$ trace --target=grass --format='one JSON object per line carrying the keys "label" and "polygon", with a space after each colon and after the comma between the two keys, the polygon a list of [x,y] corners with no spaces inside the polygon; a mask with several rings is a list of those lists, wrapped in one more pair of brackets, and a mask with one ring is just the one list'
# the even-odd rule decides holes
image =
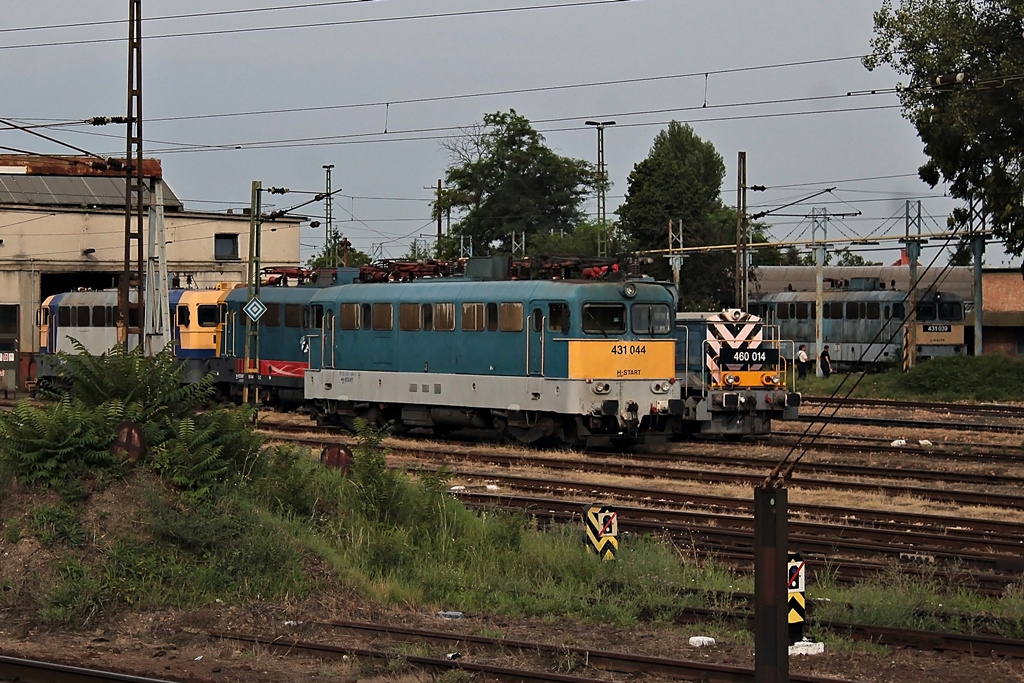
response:
{"label": "grass", "polygon": [[[166,425],[167,442],[134,465],[103,460],[101,473],[84,473],[92,479],[55,478],[61,489],[80,492],[55,505],[36,505],[16,514],[3,507],[3,543],[17,549],[26,537],[36,536],[51,558],[35,590],[21,590],[26,581],[5,573],[0,582],[11,596],[32,601],[38,623],[83,628],[126,610],[192,609],[217,602],[238,606],[258,601],[286,602],[334,591],[356,600],[427,611],[448,610],[539,618],[555,624],[568,617],[586,623],[627,627],[642,621],[657,625],[673,624],[688,606],[731,608],[731,601],[714,593],[753,592],[752,581],[656,536],[623,536],[616,560],[604,562],[586,548],[578,525],[557,525],[539,531],[530,517],[493,510],[473,512],[449,495],[446,472],[412,476],[387,468],[382,431],[362,429],[351,474],[320,467],[307,449],[263,446],[252,437],[243,416],[225,413],[200,425],[187,416]],[[816,607],[815,618],[912,628],[972,630],[982,623],[1010,637],[1024,637],[1024,588],[1015,585],[999,598],[989,598],[927,576],[916,577],[894,570],[854,586],[838,584],[832,571],[807,594]],[[925,362],[911,373],[868,375],[857,391],[902,398],[937,398],[938,387],[956,386],[967,397],[1024,396],[1024,364],[1008,359],[953,358]],[[141,507],[119,510],[133,522],[119,525],[108,510],[95,510],[85,480],[134,491]],[[48,460],[4,460],[0,452],[0,483],[11,485],[20,476],[32,477]],[[753,636],[724,622],[702,625],[701,630],[729,642],[750,646]],[[828,393],[845,377],[838,374],[826,381],[810,378],[798,388],[808,393]],[[135,467],[144,474],[122,479],[122,469]],[[42,425],[54,421],[54,415],[31,414]],[[12,497],[4,485],[0,505]],[[45,494],[46,479],[39,476],[39,492]]]}
{"label": "grass", "polygon": [[895,367],[883,373],[853,374],[837,373],[826,379],[810,375],[796,385],[796,390],[809,395],[830,395],[835,392],[844,395],[856,385],[852,397],[935,401],[1019,402],[1024,399],[1024,360],[1003,356],[953,356],[921,362],[907,373]]}

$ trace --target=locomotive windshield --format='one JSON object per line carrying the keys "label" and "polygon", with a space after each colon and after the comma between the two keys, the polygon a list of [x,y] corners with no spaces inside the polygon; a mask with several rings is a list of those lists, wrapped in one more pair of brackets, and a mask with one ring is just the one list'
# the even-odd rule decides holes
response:
{"label": "locomotive windshield", "polygon": [[940,320],[956,322],[964,320],[963,305],[959,302],[940,302],[938,310]]}
{"label": "locomotive windshield", "polygon": [[637,334],[666,334],[672,331],[672,319],[670,307],[666,304],[644,304],[639,303],[631,305],[632,325],[632,331]]}
{"label": "locomotive windshield", "polygon": [[611,334],[620,334],[626,331],[625,318],[625,304],[584,304],[582,319],[583,332],[590,334],[601,334],[607,336]]}

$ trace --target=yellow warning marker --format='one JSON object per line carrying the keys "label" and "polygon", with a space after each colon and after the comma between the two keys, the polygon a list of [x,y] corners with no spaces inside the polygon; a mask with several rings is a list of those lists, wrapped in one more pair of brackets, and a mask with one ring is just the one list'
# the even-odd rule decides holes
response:
{"label": "yellow warning marker", "polygon": [[598,504],[593,504],[585,508],[584,514],[586,539],[588,546],[604,560],[614,560],[618,550],[617,527],[617,514],[614,507]]}
{"label": "yellow warning marker", "polygon": [[806,600],[805,596],[806,576],[806,564],[798,553],[788,553],[788,581],[787,585],[788,597],[788,617],[790,644],[801,641],[803,636],[802,630],[806,619]]}

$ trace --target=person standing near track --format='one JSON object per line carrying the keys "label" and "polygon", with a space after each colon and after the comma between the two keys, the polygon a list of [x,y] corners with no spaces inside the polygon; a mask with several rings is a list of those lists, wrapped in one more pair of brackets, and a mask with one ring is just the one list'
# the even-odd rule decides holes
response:
{"label": "person standing near track", "polygon": [[798,379],[805,379],[807,375],[807,370],[809,366],[809,356],[808,356],[805,344],[801,344],[797,353],[796,363],[797,367]]}
{"label": "person standing near track", "polygon": [[823,349],[820,355],[820,362],[821,376],[826,379],[832,374],[833,370],[830,357],[828,345],[824,345]]}

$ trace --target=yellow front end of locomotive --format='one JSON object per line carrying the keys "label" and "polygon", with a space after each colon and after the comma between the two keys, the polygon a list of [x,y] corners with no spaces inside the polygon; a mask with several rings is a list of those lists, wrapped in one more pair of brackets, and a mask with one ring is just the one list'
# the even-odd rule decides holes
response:
{"label": "yellow front end of locomotive", "polygon": [[675,377],[675,340],[638,340],[634,341],[610,340],[569,340],[568,378],[573,379],[662,379]]}

